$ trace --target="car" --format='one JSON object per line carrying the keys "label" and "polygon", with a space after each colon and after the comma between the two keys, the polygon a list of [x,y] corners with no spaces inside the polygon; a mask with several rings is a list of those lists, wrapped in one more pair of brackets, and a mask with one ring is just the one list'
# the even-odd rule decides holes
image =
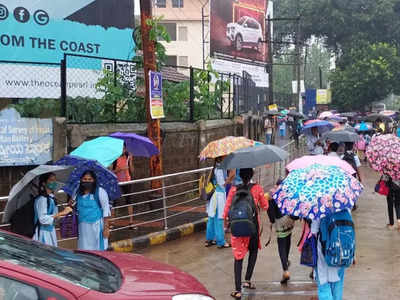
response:
{"label": "car", "polygon": [[11,233],[0,230],[0,300],[40,300],[44,299],[53,300],[68,300],[72,299],[93,300],[107,299],[112,300],[167,300],[213,300],[204,286],[192,276],[171,266],[153,261],[140,255],[107,251],[74,251],[45,245]]}
{"label": "car", "polygon": [[262,52],[263,46],[263,38],[262,27],[258,21],[251,17],[243,16],[235,23],[228,23],[226,31],[226,37],[230,40],[231,44],[237,51],[241,51],[245,47],[251,47],[255,48],[258,52]]}

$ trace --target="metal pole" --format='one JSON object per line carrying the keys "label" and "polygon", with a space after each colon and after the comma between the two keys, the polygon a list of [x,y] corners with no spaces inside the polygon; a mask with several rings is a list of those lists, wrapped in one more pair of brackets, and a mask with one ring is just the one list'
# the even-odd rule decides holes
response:
{"label": "metal pole", "polygon": [[300,29],[301,31],[300,14],[300,0],[297,0],[297,11],[299,18],[298,16],[297,25],[297,33],[296,37],[297,41],[297,92],[298,100],[299,112],[303,114],[303,109],[301,93],[301,88],[300,84],[301,82],[300,78],[301,58],[300,43],[301,45],[300,33],[301,35]]}
{"label": "metal pole", "polygon": [[231,77],[231,73],[229,73],[229,82],[228,80],[229,84],[228,97],[228,115],[230,119],[231,117],[231,92],[232,84]]}
{"label": "metal pole", "polygon": [[64,59],[61,60],[61,73],[60,71],[61,76],[60,80],[61,86],[61,116],[66,118],[67,116],[67,103],[66,105],[67,91],[66,89],[67,85],[67,78],[66,65],[67,67],[66,58],[66,54],[64,54]]}
{"label": "metal pole", "polygon": [[268,15],[268,41],[268,56],[269,72],[268,77],[269,75],[269,103],[270,105],[274,103],[273,94],[273,63],[272,44],[272,38],[273,38],[271,34],[272,27],[271,20],[270,16]]}
{"label": "metal pole", "polygon": [[[147,20],[152,19],[152,1],[144,0],[140,0],[141,20],[141,31],[143,50],[144,73],[145,81],[145,97],[146,105],[147,127],[148,136],[160,151],[159,155],[150,157],[150,176],[153,177],[162,175],[162,155],[160,129],[160,119],[151,119],[150,108],[150,92],[149,87],[150,83],[149,72],[156,70],[155,41],[150,40],[150,33],[151,27],[147,24]],[[153,180],[151,183],[151,188],[154,189],[161,188],[162,184],[160,180]]]}
{"label": "metal pole", "polygon": [[194,71],[192,65],[190,68],[190,104],[189,110],[190,108],[190,114],[189,118],[192,123],[194,120]]}
{"label": "metal pole", "polygon": [[322,69],[320,65],[319,67],[319,74],[320,88],[321,90],[323,88],[322,81]]}
{"label": "metal pole", "polygon": [[165,182],[163,178],[161,182],[162,186],[162,191],[163,205],[164,223],[164,229],[167,230],[168,228],[168,221],[167,223],[168,215],[167,206],[166,197],[165,186]]}
{"label": "metal pole", "polygon": [[205,23],[204,25],[205,19],[204,10],[204,6],[202,6],[202,61],[203,71],[205,68],[205,35]]}

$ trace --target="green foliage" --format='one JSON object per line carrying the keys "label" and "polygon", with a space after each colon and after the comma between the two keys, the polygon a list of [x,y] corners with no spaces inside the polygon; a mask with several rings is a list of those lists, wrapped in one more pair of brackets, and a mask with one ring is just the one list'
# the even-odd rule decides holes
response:
{"label": "green foliage", "polygon": [[167,120],[187,120],[189,116],[190,87],[190,81],[184,81],[179,83],[175,83],[164,80],[163,83],[164,112]]}
{"label": "green foliage", "polygon": [[381,100],[391,93],[400,93],[400,88],[398,84],[400,77],[400,58],[398,50],[395,47],[385,43],[378,43],[376,44],[366,44],[359,48],[355,48],[350,51],[341,58],[341,62],[331,76],[334,104],[340,108],[349,109],[347,108],[359,110],[372,102]]}
{"label": "green foliage", "polygon": [[[305,68],[305,73],[304,75],[306,88],[310,88],[317,89],[321,88],[326,89],[327,87],[327,82],[330,75],[330,64],[331,52],[327,49],[320,43],[316,42],[311,45],[308,50],[307,61]],[[322,72],[322,87],[320,87],[320,67]]]}
{"label": "green foliage", "polygon": [[59,99],[49,99],[36,98],[32,99],[24,100],[19,103],[12,105],[21,115],[22,117],[31,118],[49,118],[61,116],[61,104]]}

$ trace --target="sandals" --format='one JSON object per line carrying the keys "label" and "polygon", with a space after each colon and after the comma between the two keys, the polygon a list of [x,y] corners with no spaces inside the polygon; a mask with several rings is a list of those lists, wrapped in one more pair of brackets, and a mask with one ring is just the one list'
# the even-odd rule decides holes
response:
{"label": "sandals", "polygon": [[232,298],[237,299],[241,299],[241,292],[239,291],[233,291],[230,295]]}
{"label": "sandals", "polygon": [[280,284],[287,284],[287,283],[290,279],[290,273],[288,272],[284,272],[284,273],[280,282]]}
{"label": "sandals", "polygon": [[205,241],[205,247],[209,247],[217,244],[216,243],[215,241],[214,241]]}
{"label": "sandals", "polygon": [[245,281],[243,284],[243,288],[250,289],[256,289],[256,286],[252,283],[249,281]]}
{"label": "sandals", "polygon": [[226,243],[222,246],[218,246],[218,250],[219,249],[231,248],[231,244],[227,243]]}

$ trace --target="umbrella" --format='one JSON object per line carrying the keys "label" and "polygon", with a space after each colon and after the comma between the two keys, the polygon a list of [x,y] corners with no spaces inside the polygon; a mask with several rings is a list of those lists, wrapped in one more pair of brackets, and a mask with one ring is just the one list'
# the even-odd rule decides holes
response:
{"label": "umbrella", "polygon": [[341,118],[342,117],[346,117],[353,118],[358,114],[355,112],[343,112],[345,113],[340,113]]}
{"label": "umbrella", "polygon": [[339,142],[337,143],[344,142],[357,142],[359,139],[360,138],[358,134],[351,132],[347,130],[340,130],[336,131],[327,132],[322,136],[324,139],[328,139],[333,142]]}
{"label": "umbrella", "polygon": [[374,128],[370,125],[367,124],[363,122],[363,123],[358,124],[354,127],[356,131],[361,131],[359,132],[366,131],[374,131]]}
{"label": "umbrella", "polygon": [[367,158],[370,163],[372,168],[377,171],[383,174],[389,175],[394,180],[400,180],[400,139],[394,135],[390,134],[386,134],[373,137],[366,151]]}
{"label": "umbrella", "polygon": [[89,160],[69,155],[67,155],[54,163],[57,165],[70,165],[76,167],[70,175],[66,184],[63,189],[68,195],[73,196],[76,192],[79,186],[81,177],[85,171],[89,170],[94,172],[97,178],[97,184],[101,187],[106,190],[110,200],[112,201],[121,197],[121,192],[119,187],[117,178],[114,173],[105,168],[98,162],[94,160]]}
{"label": "umbrella", "polygon": [[383,110],[385,111],[381,111],[379,114],[389,117],[395,117],[397,113],[395,111],[387,110]]}
{"label": "umbrella", "polygon": [[320,114],[318,118],[321,119],[322,119],[333,116],[334,114],[330,111],[325,111],[321,113]]}
{"label": "umbrella", "polygon": [[232,153],[225,158],[221,165],[224,169],[229,169],[254,168],[259,166],[284,160],[289,156],[288,152],[276,146],[270,145],[256,145],[255,147],[251,147],[238,150]]}
{"label": "umbrella", "polygon": [[280,112],[282,115],[287,115],[289,112],[289,110],[285,109]]}
{"label": "umbrella", "polygon": [[290,116],[296,117],[299,118],[304,118],[305,116],[303,114],[296,111],[291,111],[287,114]]}
{"label": "umbrella", "polygon": [[120,139],[109,137],[99,137],[92,140],[83,143],[70,154],[71,155],[91,160],[96,160],[105,167],[110,166],[116,159],[122,155],[124,141]]}
{"label": "umbrella", "polygon": [[316,127],[317,127],[320,134],[322,134],[334,128],[334,125],[331,123],[327,121],[317,119],[315,120],[310,120],[306,122],[305,121],[305,126],[303,127],[302,132],[305,134],[311,135],[311,128]]}
{"label": "umbrella", "polygon": [[265,115],[278,116],[282,115],[281,114],[280,112],[276,111],[267,111],[266,110]]}
{"label": "umbrella", "polygon": [[135,156],[144,157],[150,157],[154,155],[158,155],[160,153],[158,149],[149,138],[139,135],[132,133],[125,133],[117,132],[110,135],[111,137],[121,139],[125,141],[128,152],[129,152]]}
{"label": "umbrella", "polygon": [[359,197],[363,189],[362,184],[354,177],[345,172],[340,168],[336,166],[326,166],[315,164],[305,168],[292,171],[278,188],[273,197],[283,215],[291,215],[309,219],[320,219],[330,214],[346,209],[351,209]]}
{"label": "umbrella", "polygon": [[210,142],[200,153],[200,160],[203,160],[207,158],[214,158],[228,155],[233,152],[240,149],[250,147],[254,145],[254,141],[248,139],[244,137],[239,137],[229,136],[224,138]]}
{"label": "umbrella", "polygon": [[387,121],[389,122],[393,120],[389,117],[378,113],[373,113],[363,118],[365,121],[370,122],[374,122],[379,119],[381,119],[383,121]]}
{"label": "umbrella", "polygon": [[345,126],[341,126],[337,128],[335,128],[331,131],[344,131],[342,130],[347,131],[352,133],[356,133],[356,129],[348,125],[343,125]]}
{"label": "umbrella", "polygon": [[5,210],[3,218],[3,222],[9,222],[12,216],[16,210],[24,205],[31,200],[31,196],[37,196],[38,192],[38,180],[39,176],[48,173],[56,173],[57,181],[62,182],[66,182],[69,176],[73,169],[69,166],[63,166],[41,165],[26,173],[22,179],[13,186],[10,192],[7,204]]}
{"label": "umbrella", "polygon": [[340,168],[344,171],[351,175],[355,174],[356,172],[350,164],[343,160],[338,157],[333,156],[321,155],[312,155],[308,156],[304,156],[300,158],[294,160],[285,167],[290,172],[294,170],[306,168],[314,164],[319,164],[325,166],[336,166]]}

